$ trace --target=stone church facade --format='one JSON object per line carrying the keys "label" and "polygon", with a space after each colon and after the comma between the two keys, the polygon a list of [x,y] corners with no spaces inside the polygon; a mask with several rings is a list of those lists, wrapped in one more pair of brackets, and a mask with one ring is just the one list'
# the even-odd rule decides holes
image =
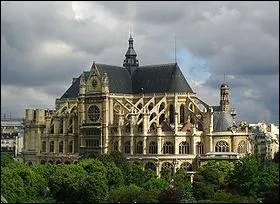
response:
{"label": "stone church facade", "polygon": [[123,63],[123,67],[101,64],[93,62],[90,71],[84,72],[77,78],[73,78],[72,84],[62,97],[56,100],[56,110],[32,109],[27,109],[25,119],[24,158],[26,163],[74,163],[84,155],[93,154],[105,154],[114,151],[121,151],[130,162],[139,164],[144,168],[150,168],[158,173],[165,168],[177,169],[181,167],[191,172],[196,171],[197,167],[210,160],[234,160],[251,151],[251,147],[247,124],[235,125],[236,112],[230,108],[229,97],[229,86],[224,83],[220,86],[220,106],[211,106],[199,99],[186,80],[177,63],[143,66],[139,65],[133,45],[133,39],[130,35],[128,49]]}

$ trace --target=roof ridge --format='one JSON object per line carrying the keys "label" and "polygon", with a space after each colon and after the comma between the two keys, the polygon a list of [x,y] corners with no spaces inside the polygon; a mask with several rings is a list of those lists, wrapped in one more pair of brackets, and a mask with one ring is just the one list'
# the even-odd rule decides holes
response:
{"label": "roof ridge", "polygon": [[139,66],[139,68],[143,67],[147,67],[160,66],[174,65],[178,64],[176,63],[167,63],[163,64],[157,64],[149,65],[145,65]]}
{"label": "roof ridge", "polygon": [[116,67],[120,68],[124,68],[126,67],[120,66],[119,66],[107,64],[100,63],[96,63],[96,65],[102,65]]}

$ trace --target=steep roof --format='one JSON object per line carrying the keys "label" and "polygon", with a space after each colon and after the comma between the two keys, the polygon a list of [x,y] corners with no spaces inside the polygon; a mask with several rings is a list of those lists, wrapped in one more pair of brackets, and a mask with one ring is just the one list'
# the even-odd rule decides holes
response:
{"label": "steep roof", "polygon": [[214,123],[213,127],[213,131],[216,132],[223,132],[228,131],[228,128],[233,126],[233,117],[228,112],[224,111],[215,111],[213,115],[213,123]]}
{"label": "steep roof", "polygon": [[[96,64],[97,68],[102,76],[106,71],[109,81],[109,89],[110,93],[123,93],[127,94],[148,93],[162,93],[185,92],[189,92],[193,93],[193,91],[176,63],[169,64],[155,65],[145,66],[141,66],[135,70],[131,76],[126,68],[122,67],[103,64]],[[61,98],[75,98],[79,96],[80,75],[78,79],[71,85]],[[83,72],[86,74],[86,78],[89,74],[89,72]]]}

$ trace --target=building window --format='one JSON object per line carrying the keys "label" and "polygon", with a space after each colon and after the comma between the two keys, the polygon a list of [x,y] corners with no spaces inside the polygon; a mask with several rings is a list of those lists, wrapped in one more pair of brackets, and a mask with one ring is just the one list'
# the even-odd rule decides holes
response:
{"label": "building window", "polygon": [[204,147],[202,142],[197,142],[196,145],[196,153],[199,154],[203,154],[204,152]]}
{"label": "building window", "polygon": [[165,119],[165,114],[161,114],[161,116],[159,118],[159,124],[161,124]]}
{"label": "building window", "polygon": [[185,163],[182,163],[180,167],[187,171],[192,171],[192,164],[188,162],[183,162]]}
{"label": "building window", "polygon": [[117,140],[114,144],[114,151],[119,151],[119,142]]}
{"label": "building window", "polygon": [[100,118],[100,111],[98,107],[99,106],[94,105],[90,106],[90,107],[88,111],[88,116],[90,120],[94,122],[98,122],[98,121]]}
{"label": "building window", "polygon": [[189,142],[188,144],[185,140],[183,143],[182,141],[179,145],[179,154],[189,154],[189,148],[190,150]]}
{"label": "building window", "polygon": [[130,141],[125,142],[125,146],[124,144],[125,150],[125,154],[130,154],[130,148],[131,144],[130,146]]}
{"label": "building window", "polygon": [[62,140],[59,144],[59,153],[63,153],[63,142]]}
{"label": "building window", "polygon": [[51,141],[50,144],[50,152],[52,152],[53,154],[54,150],[54,141]]}
{"label": "building window", "polygon": [[173,170],[174,168],[172,163],[168,162],[164,162],[162,165],[161,170],[169,169]]}
{"label": "building window", "polygon": [[175,117],[174,116],[174,106],[171,104],[169,107],[169,120],[172,125],[174,122]]}
{"label": "building window", "polygon": [[180,107],[180,123],[184,123],[185,121],[185,106],[182,104]]}
{"label": "building window", "polygon": [[143,142],[141,141],[139,141],[136,146],[136,153],[139,154],[143,154]]}
{"label": "building window", "polygon": [[145,169],[150,169],[154,171],[156,171],[156,165],[155,164],[151,162],[147,162],[145,165]]}
{"label": "building window", "polygon": [[238,153],[242,154],[246,153],[247,149],[246,147],[246,143],[243,139],[238,145]]}
{"label": "building window", "polygon": [[165,142],[163,146],[163,154],[174,154],[174,148],[173,143],[169,142]]}
{"label": "building window", "polygon": [[157,143],[153,141],[151,143],[150,141],[149,148],[149,154],[157,154]]}
{"label": "building window", "polygon": [[60,130],[60,134],[63,134],[63,119],[61,117],[59,129]]}
{"label": "building window", "polygon": [[89,148],[98,148],[99,146],[99,140],[97,139],[87,139],[86,142],[86,147]]}
{"label": "building window", "polygon": [[229,146],[227,142],[223,141],[220,141],[216,143],[215,150],[217,152],[229,152]]}
{"label": "building window", "polygon": [[69,153],[73,153],[73,147],[74,141],[70,141],[69,143],[69,147],[68,151]]}
{"label": "building window", "polygon": [[42,144],[42,152],[46,152],[46,141],[43,141]]}
{"label": "building window", "polygon": [[69,133],[73,133],[74,126],[73,123],[73,117],[71,117],[69,123],[69,128],[68,126],[69,132]]}

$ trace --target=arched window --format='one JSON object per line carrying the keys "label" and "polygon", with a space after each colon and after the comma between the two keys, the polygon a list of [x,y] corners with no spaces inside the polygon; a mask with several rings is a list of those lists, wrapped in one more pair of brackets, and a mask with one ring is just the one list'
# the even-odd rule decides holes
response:
{"label": "arched window", "polygon": [[126,132],[128,132],[129,134],[130,130],[130,122],[128,122],[127,124],[126,122],[125,128]]}
{"label": "arched window", "polygon": [[136,153],[139,154],[143,154],[143,142],[141,141],[139,141],[136,146]]}
{"label": "arched window", "polygon": [[154,106],[153,107],[153,103],[150,103],[148,107],[148,110],[151,111],[152,110]]}
{"label": "arched window", "polygon": [[69,121],[69,128],[68,126],[69,133],[73,133],[74,126],[73,123],[73,117],[71,117]]}
{"label": "arched window", "polygon": [[145,165],[145,169],[150,169],[154,171],[156,171],[156,168],[155,164],[151,162],[147,162]]}
{"label": "arched window", "polygon": [[159,108],[159,112],[161,112],[165,107],[165,103],[163,102],[162,102]]}
{"label": "arched window", "polygon": [[63,141],[62,141],[60,142],[59,143],[59,153],[63,153]]}
{"label": "arched window", "polygon": [[238,153],[242,154],[246,153],[247,149],[246,147],[246,143],[243,139],[238,145]]}
{"label": "arched window", "polygon": [[117,140],[114,144],[114,151],[119,151],[119,142]]}
{"label": "arched window", "polygon": [[61,118],[60,122],[59,131],[60,129],[60,134],[63,134],[63,118]]}
{"label": "arched window", "polygon": [[196,153],[199,154],[203,154],[204,152],[204,147],[202,142],[197,142],[196,145]]}
{"label": "arched window", "polygon": [[172,169],[173,171],[174,167],[173,164],[169,162],[164,162],[162,165],[161,170],[170,169]]}
{"label": "arched window", "polygon": [[131,144],[130,146],[130,141],[126,141],[128,142],[125,142],[124,148],[125,146],[125,152],[124,150],[125,154],[130,154],[130,148]]}
{"label": "arched window", "polygon": [[155,132],[156,130],[156,123],[154,121],[150,126],[150,132]]}
{"label": "arched window", "polygon": [[163,146],[163,154],[174,154],[174,148],[173,143],[169,142],[165,142]]}
{"label": "arched window", "polygon": [[154,118],[156,117],[156,113],[152,113],[150,116],[150,121]]}
{"label": "arched window", "polygon": [[138,132],[143,132],[143,122],[141,122],[138,126]]}
{"label": "arched window", "polygon": [[157,143],[155,141],[151,141],[153,142],[150,142],[149,147],[149,154],[157,154]]}
{"label": "arched window", "polygon": [[51,141],[50,144],[50,152],[54,152],[54,141]]}
{"label": "arched window", "polygon": [[229,152],[229,146],[227,142],[223,141],[220,141],[216,143],[215,150],[217,152]]}
{"label": "arched window", "polygon": [[185,121],[185,106],[182,104],[180,107],[180,123],[184,123]]}
{"label": "arched window", "polygon": [[161,124],[165,119],[165,114],[161,114],[161,116],[159,118],[159,124]]}
{"label": "arched window", "polygon": [[46,141],[43,141],[42,144],[42,152],[46,152]]}
{"label": "arched window", "polygon": [[69,147],[68,151],[69,153],[73,153],[73,143],[75,142],[71,141],[69,143]]}
{"label": "arched window", "polygon": [[51,134],[54,134],[54,124],[51,124],[50,131]]}
{"label": "arched window", "polygon": [[179,154],[189,154],[190,147],[189,142],[188,144],[185,140],[183,143],[182,141],[179,145]]}
{"label": "arched window", "polygon": [[185,163],[182,163],[180,167],[187,171],[192,171],[192,164],[188,162],[183,162]]}
{"label": "arched window", "polygon": [[169,120],[171,124],[174,123],[174,118],[175,120],[174,113],[174,106],[171,104],[169,107]]}

